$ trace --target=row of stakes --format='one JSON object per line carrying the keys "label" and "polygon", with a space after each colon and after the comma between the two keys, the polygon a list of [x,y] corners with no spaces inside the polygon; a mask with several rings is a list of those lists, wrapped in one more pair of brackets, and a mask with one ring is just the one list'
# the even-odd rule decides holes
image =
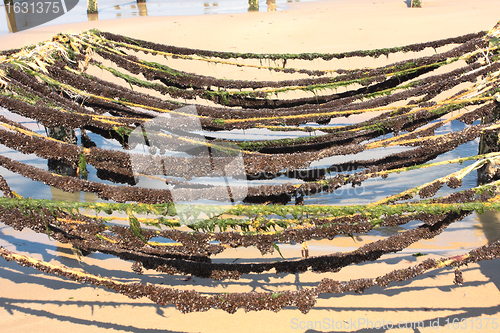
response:
{"label": "row of stakes", "polygon": [[[97,0],[87,0],[87,13],[90,14],[97,14],[98,12],[98,7]],[[259,9],[259,0],[248,0],[248,5],[249,11],[258,11]],[[267,0],[266,2],[269,7],[275,9],[276,7],[276,0]],[[136,0],[138,4],[140,3],[144,3],[147,1],[145,0]],[[3,0],[6,1],[14,1],[12,0]]]}

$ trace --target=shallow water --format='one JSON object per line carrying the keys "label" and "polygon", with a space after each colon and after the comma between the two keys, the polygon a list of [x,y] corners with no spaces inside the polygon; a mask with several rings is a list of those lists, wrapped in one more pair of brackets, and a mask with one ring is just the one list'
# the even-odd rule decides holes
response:
{"label": "shallow water", "polygon": [[[370,203],[425,183],[459,170],[473,163],[473,161],[468,161],[463,164],[451,164],[438,167],[408,171],[403,178],[394,174],[385,179],[379,177],[366,180],[360,187],[344,186],[331,193],[322,193],[305,197],[305,204],[353,205]],[[500,238],[500,212],[488,212],[484,215],[472,214],[461,221],[455,222],[440,235],[431,240],[423,240],[406,250],[412,252],[428,252],[444,254],[452,250],[471,249]],[[74,201],[103,201],[90,193],[67,193],[12,173],[0,167],[0,172],[15,191],[21,195],[34,198]],[[346,251],[374,238],[385,237],[421,225],[420,221],[414,221],[406,225],[398,227],[385,227],[376,229],[365,235],[356,236],[353,240],[345,241],[345,237],[337,237],[333,241],[323,242],[316,249],[320,251]],[[413,148],[397,146],[369,150],[353,155],[329,157],[313,163],[311,167],[325,168],[333,164],[356,160],[378,158]],[[255,130],[242,132],[236,131],[217,133],[216,136],[253,140],[273,139],[279,135],[289,137],[308,136],[308,133],[296,132],[283,133]],[[474,140],[438,157],[433,162],[478,154],[479,140]],[[24,155],[0,145],[0,153],[4,155],[40,168],[48,170],[47,161],[32,155]],[[44,135],[45,129],[34,121],[13,114],[0,107],[0,114],[20,122],[25,126]],[[108,149],[123,150],[120,144],[113,140],[105,139],[98,135],[88,132],[89,137],[101,147]],[[453,131],[458,131],[468,126],[458,121],[453,121],[435,132],[441,134]],[[477,173],[473,172],[463,179],[462,190],[477,186]],[[303,181],[282,176],[271,180],[259,180],[257,184],[290,182],[299,183]],[[97,178],[95,169],[91,166],[87,166],[89,173],[89,180],[112,184],[111,182]],[[436,196],[445,196],[453,192],[445,185],[437,192]],[[335,123],[342,122],[341,118],[336,118]],[[80,132],[76,129],[76,136],[80,138]],[[333,176],[337,173],[333,172],[328,177]],[[250,185],[258,185],[253,181]],[[140,185],[149,187],[146,183]],[[313,250],[315,245],[311,244]]]}
{"label": "shallow water", "polygon": [[[67,13],[47,23],[42,26],[100,20],[109,20],[142,16],[168,16],[191,15],[205,15],[239,13],[257,11],[279,11],[287,8],[287,4],[301,2],[310,2],[316,0],[260,0],[258,8],[250,7],[248,0],[218,0],[214,1],[202,0],[148,0],[147,2],[138,4],[136,1],[104,0],[98,0],[98,14],[87,15],[87,0],[79,0],[78,4],[71,10]],[[17,15],[15,28],[9,25],[9,17],[7,13],[7,7],[2,4],[0,11],[0,36],[10,33],[24,30],[28,27],[32,26],[34,22],[25,21],[21,15]]]}

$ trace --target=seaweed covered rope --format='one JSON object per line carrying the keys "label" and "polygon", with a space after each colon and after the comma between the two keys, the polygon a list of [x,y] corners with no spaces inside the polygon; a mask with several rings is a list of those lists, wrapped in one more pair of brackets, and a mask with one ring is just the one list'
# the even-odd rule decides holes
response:
{"label": "seaweed covered rope", "polygon": [[[433,239],[470,214],[500,209],[499,173],[500,153],[494,150],[500,128],[500,71],[499,52],[500,24],[489,31],[394,48],[326,54],[246,54],[179,48],[94,30],[76,34],[58,34],[51,41],[0,53],[0,148],[12,154],[0,156],[0,191],[0,222],[17,230],[28,229],[72,246],[83,256],[97,251],[133,263],[131,269],[139,274],[152,270],[165,275],[193,276],[214,280],[238,280],[243,276],[256,279],[267,272],[285,274],[318,273],[318,281],[310,288],[294,291],[207,294],[203,290],[189,291],[140,283],[129,284],[51,264],[1,248],[0,255],[7,260],[70,279],[111,289],[133,298],[146,297],[161,305],[174,304],[181,312],[202,311],[215,308],[234,313],[237,309],[278,311],[290,305],[309,312],[320,294],[362,290],[412,278],[433,269],[455,267],[455,284],[463,284],[460,265],[499,257],[498,240],[451,258],[429,259],[419,264],[371,278],[346,281],[320,277],[322,272],[339,272],[348,265],[379,261],[383,255],[403,250],[420,241]],[[309,256],[308,242],[369,234],[375,228],[398,227],[406,228],[350,251]],[[62,191],[93,193],[97,202],[70,202],[27,197],[12,179],[19,175]],[[373,197],[369,202],[357,205],[338,204],[333,196],[349,186],[365,189],[376,181],[384,185],[386,197]],[[282,259],[244,263],[212,261],[216,255],[240,247],[256,247],[262,255],[278,253]],[[194,63],[208,63],[228,69],[248,71],[249,79],[222,78],[184,70]],[[376,68],[343,69],[335,65],[343,59],[354,57],[375,57],[388,56],[387,64]],[[385,179],[398,179],[400,183],[430,170],[417,185],[393,189]],[[284,258],[279,246],[298,243],[302,253],[295,258]],[[410,52],[421,56],[389,64],[391,53]],[[310,70],[299,65],[321,58],[329,68]],[[217,202],[212,206],[196,203],[200,198]],[[268,80],[269,71],[280,75],[280,80]],[[19,159],[20,154],[32,154],[33,160]],[[428,48],[434,48],[434,55],[421,55]],[[480,173],[480,181],[467,181]],[[267,78],[253,79],[256,72]],[[230,164],[238,157],[242,164]]]}

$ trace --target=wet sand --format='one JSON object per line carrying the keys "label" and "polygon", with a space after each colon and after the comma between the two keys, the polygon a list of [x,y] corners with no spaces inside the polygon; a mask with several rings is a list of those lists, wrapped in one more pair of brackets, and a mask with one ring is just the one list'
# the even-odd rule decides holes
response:
{"label": "wet sand", "polygon": [[[453,269],[448,268],[432,271],[411,281],[391,284],[389,288],[374,287],[362,294],[322,295],[313,309],[306,315],[291,307],[277,313],[240,311],[231,315],[217,309],[202,313],[181,314],[173,306],[159,307],[147,299],[131,300],[125,296],[51,276],[1,260],[0,277],[0,325],[2,332],[210,332],[388,332],[497,332],[500,324],[500,279],[498,272],[499,259],[463,267],[464,286],[453,285]],[[213,50],[262,53],[336,52],[397,46],[446,38],[489,29],[500,19],[500,3],[496,0],[447,0],[423,1],[423,9],[410,9],[403,0],[359,0],[327,1],[293,5],[287,11],[268,13],[251,13],[211,16],[151,18],[144,17],[120,20],[90,22],[61,26],[51,26],[0,37],[0,49],[8,49],[46,40],[57,32],[78,32],[84,29],[94,28],[166,44]],[[30,232],[18,232],[6,227],[0,228],[2,246],[46,260],[125,281],[139,281],[210,292],[261,291],[308,288],[323,278],[343,280],[379,276],[395,269],[413,265],[427,258],[459,254],[486,243],[492,236],[483,232],[487,228],[498,230],[499,215],[491,213],[481,217],[481,222],[470,219],[460,225],[465,229],[445,233],[436,241],[419,242],[401,253],[386,255],[376,263],[351,266],[336,274],[304,274],[278,277],[272,272],[253,277],[245,276],[241,280],[216,282],[195,278],[188,281],[183,277],[157,275],[152,272],[139,277],[130,270],[130,264],[95,253],[80,263],[67,247]],[[362,236],[354,244],[350,238],[337,239],[335,243],[310,244],[311,255],[350,250],[375,237]],[[261,258],[255,249],[238,249],[219,257],[232,259]],[[300,247],[282,247],[285,258],[297,258],[300,254]],[[371,66],[365,59],[348,62],[345,67]],[[420,322],[422,326],[416,330],[408,328],[395,329],[399,322],[408,327]],[[415,257],[411,254],[425,250],[430,256]],[[277,260],[278,256],[266,256],[263,260]],[[385,329],[370,329],[370,322],[373,328],[385,324]],[[387,331],[389,321],[396,327]]]}

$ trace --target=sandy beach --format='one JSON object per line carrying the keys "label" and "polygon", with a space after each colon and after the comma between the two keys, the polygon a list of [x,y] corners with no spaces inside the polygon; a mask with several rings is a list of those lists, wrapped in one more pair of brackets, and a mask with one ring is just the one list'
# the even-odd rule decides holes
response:
{"label": "sandy beach", "polygon": [[[0,259],[0,322],[1,332],[160,332],[469,332],[497,332],[500,325],[500,276],[498,272],[499,260],[487,261],[463,267],[464,286],[453,285],[454,270],[450,268],[435,270],[409,281],[391,284],[388,288],[373,287],[363,294],[322,295],[313,309],[307,315],[294,308],[287,308],[277,313],[237,311],[234,315],[213,309],[207,312],[182,314],[172,306],[161,307],[146,299],[130,299],[119,294],[51,276]],[[500,20],[500,2],[496,0],[422,0],[423,8],[413,10],[402,0],[325,0],[311,3],[293,3],[288,10],[274,12],[195,16],[159,17],[142,17],[108,21],[96,21],[58,26],[49,26],[0,37],[0,50],[21,47],[49,39],[59,32],[77,32],[93,28],[160,43],[208,50],[263,53],[337,52],[398,46],[447,38],[490,29]],[[377,262],[348,267],[337,274],[319,274],[309,273],[278,277],[272,272],[231,281],[217,282],[195,278],[186,281],[185,277],[160,275],[154,273],[137,276],[130,269],[131,264],[94,253],[79,263],[70,248],[28,231],[18,232],[0,225],[1,245],[52,263],[80,268],[88,272],[117,278],[123,281],[162,284],[182,289],[201,288],[210,292],[261,291],[308,288],[323,278],[345,280],[377,276],[418,263],[431,256],[435,258],[463,253],[472,248],[486,244],[488,240],[480,226],[490,225],[494,230],[500,221],[500,214],[488,213],[479,220],[471,219],[467,231],[442,235],[441,242],[454,246],[437,248],[432,241],[419,242],[400,253],[387,255]],[[216,258],[260,258],[259,252],[254,249],[236,249]],[[353,244],[349,237],[341,238],[335,245],[335,250],[349,250],[377,237],[366,236],[358,239],[359,243]],[[319,242],[310,246],[311,255],[331,253],[332,247]],[[353,68],[373,65],[365,59],[354,59],[343,65]],[[282,248],[283,255],[288,258],[301,257],[296,247]],[[436,250],[424,258],[411,255],[423,249]],[[211,67],[206,73],[223,75]],[[395,62],[397,55],[391,55],[386,61]]]}
{"label": "sandy beach", "polygon": [[179,46],[226,51],[291,53],[308,52],[343,52],[352,50],[381,48],[423,42],[461,35],[477,31],[491,29],[498,21],[498,3],[493,0],[459,0],[451,2],[444,0],[429,0],[424,2],[423,8],[410,9],[404,0],[328,0],[308,3],[291,3],[288,10],[268,13],[264,12],[221,15],[159,17],[143,17],[104,21],[96,21],[58,26],[48,26],[5,36],[0,39],[0,50],[26,45],[45,40],[59,32],[78,32],[82,30],[93,28],[157,42]]}

